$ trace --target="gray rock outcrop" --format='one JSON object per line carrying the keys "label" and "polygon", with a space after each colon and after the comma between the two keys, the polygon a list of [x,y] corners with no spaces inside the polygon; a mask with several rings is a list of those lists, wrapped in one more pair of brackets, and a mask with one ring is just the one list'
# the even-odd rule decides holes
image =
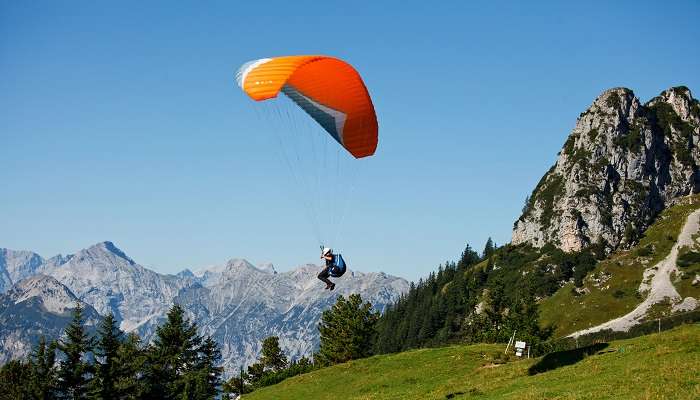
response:
{"label": "gray rock outcrop", "polygon": [[700,104],[686,87],[675,87],[665,91],[645,104],[641,103],[631,90],[617,87],[603,92],[579,118],[576,125],[559,154],[557,161],[542,178],[530,196],[521,216],[515,223],[512,236],[512,244],[528,243],[536,247],[551,243],[565,251],[578,251],[594,243],[602,243],[608,251],[633,244],[661,211],[683,196],[700,191],[700,176],[697,171],[700,160]]}

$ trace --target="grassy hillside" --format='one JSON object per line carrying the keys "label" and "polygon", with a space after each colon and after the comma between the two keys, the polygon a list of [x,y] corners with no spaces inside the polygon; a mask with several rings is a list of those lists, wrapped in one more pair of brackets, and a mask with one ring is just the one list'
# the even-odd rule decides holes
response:
{"label": "grassy hillside", "polygon": [[[502,345],[479,345],[424,349],[391,355],[377,356],[327,368],[290,379],[281,383],[244,396],[244,400],[271,399],[365,399],[543,399],[700,399],[700,324],[683,326],[663,333],[603,344],[587,351],[556,353],[545,358],[513,361],[503,364],[493,364],[504,349]],[[530,370],[545,371],[531,375]]]}
{"label": "grassy hillside", "polygon": [[[637,291],[643,278],[643,271],[666,257],[673,246],[689,214],[700,207],[700,196],[685,198],[682,203],[664,211],[656,222],[647,230],[637,246],[628,251],[619,251],[597,264],[595,268],[587,277],[581,290],[575,292],[573,283],[567,284],[540,304],[540,325],[556,327],[555,336],[563,336],[578,330],[594,326],[623,315],[633,310],[645,297]],[[686,265],[684,277],[677,277],[676,287],[682,295],[700,297],[700,285],[691,286],[695,272],[700,270],[699,259]],[[657,310],[663,312],[669,310]]]}

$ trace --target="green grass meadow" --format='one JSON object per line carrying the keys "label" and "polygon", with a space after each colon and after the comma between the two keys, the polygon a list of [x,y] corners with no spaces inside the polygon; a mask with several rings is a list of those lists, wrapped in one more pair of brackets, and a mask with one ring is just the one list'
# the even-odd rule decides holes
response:
{"label": "green grass meadow", "polygon": [[[593,349],[556,353],[537,359],[511,360],[503,364],[497,364],[504,349],[503,345],[474,345],[415,350],[397,354],[377,356],[330,367],[295,377],[244,396],[243,400],[276,399],[297,400],[320,399],[376,400],[385,399],[700,399],[700,323],[679,327],[662,333],[602,344]],[[530,368],[543,372],[530,375]]]}

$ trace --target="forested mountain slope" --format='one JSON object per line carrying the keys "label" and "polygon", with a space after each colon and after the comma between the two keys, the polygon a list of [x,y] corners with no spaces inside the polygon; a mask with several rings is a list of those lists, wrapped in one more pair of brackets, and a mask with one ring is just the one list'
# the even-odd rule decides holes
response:
{"label": "forested mountain slope", "polygon": [[[383,353],[456,342],[506,341],[515,329],[531,342],[568,334],[623,316],[644,302],[644,309],[631,316],[627,326],[655,316],[697,308],[700,295],[700,257],[693,232],[674,247],[688,216],[700,206],[696,192],[700,191],[700,146],[700,104],[686,87],[674,87],[642,105],[629,89],[617,88],[604,91],[578,119],[576,126],[566,141],[555,164],[544,176],[532,193],[514,227],[512,243],[498,248],[489,241],[480,255],[468,246],[458,262],[448,262],[414,285],[380,320],[376,351]],[[649,291],[654,275],[657,282],[666,274],[676,290]],[[663,275],[654,272],[663,265]]]}

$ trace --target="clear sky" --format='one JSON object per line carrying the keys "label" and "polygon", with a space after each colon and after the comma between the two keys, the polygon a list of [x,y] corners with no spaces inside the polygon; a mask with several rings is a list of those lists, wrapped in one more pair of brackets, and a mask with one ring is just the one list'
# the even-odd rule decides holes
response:
{"label": "clear sky", "polygon": [[317,260],[317,243],[299,202],[292,195],[294,182],[273,148],[274,138],[252,111],[250,102],[235,85],[234,72],[244,62],[261,57],[296,54],[327,54],[346,59],[360,71],[374,100],[380,126],[380,143],[375,157],[363,165],[342,230],[342,248],[350,267],[365,271],[380,270],[414,280],[435,269],[439,263],[457,258],[467,242],[480,250],[489,235],[498,243],[507,243],[525,198],[552,163],[578,117],[605,88],[628,86],[645,102],[670,86],[686,85],[700,98],[700,1],[646,2],[330,2],[118,2],[0,2],[0,247],[34,250],[45,256],[72,252],[109,239],[141,264],[166,273],[220,263],[232,257],[274,263],[279,271]]}

